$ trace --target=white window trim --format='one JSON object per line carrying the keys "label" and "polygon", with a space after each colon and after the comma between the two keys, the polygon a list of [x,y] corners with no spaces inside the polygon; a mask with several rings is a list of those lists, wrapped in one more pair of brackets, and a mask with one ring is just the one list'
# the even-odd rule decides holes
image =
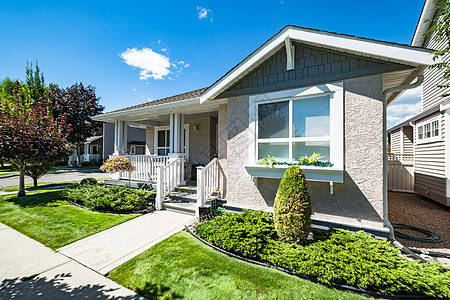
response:
{"label": "white window trim", "polygon": [[[344,170],[344,118],[343,109],[344,103],[343,82],[333,83],[275,92],[260,94],[249,97],[249,164],[254,166],[257,162],[257,110],[258,104],[266,102],[273,102],[317,96],[325,95],[326,94],[330,95],[330,160],[334,169]],[[327,140],[327,137],[316,138],[322,140]],[[277,139],[271,139],[274,143]],[[301,138],[295,138],[300,140]]]}
{"label": "white window trim", "polygon": [[[442,124],[441,115],[438,115],[438,116],[419,122],[416,125],[416,144],[423,144],[433,142],[442,141]],[[423,138],[419,140],[419,127],[423,126],[424,128],[423,135],[425,136],[425,125],[428,124],[430,125],[430,129],[431,135],[433,130],[432,124],[434,121],[438,121],[438,126],[439,132],[437,136],[432,136],[428,138]]]}
{"label": "white window trim", "polygon": [[[158,152],[157,150],[158,146],[158,131],[169,130],[170,128],[170,126],[168,125],[166,126],[162,126],[154,127],[154,152],[156,156]],[[189,160],[189,124],[184,124],[184,129],[186,130],[185,143],[185,158],[188,162]]]}

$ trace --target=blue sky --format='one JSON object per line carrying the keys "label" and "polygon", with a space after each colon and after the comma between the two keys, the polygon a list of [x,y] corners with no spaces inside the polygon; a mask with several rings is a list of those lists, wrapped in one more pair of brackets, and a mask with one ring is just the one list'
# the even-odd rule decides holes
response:
{"label": "blue sky", "polygon": [[[423,4],[425,0],[335,1],[307,1],[301,0],[245,1],[70,1],[0,1],[1,38],[0,57],[0,78],[24,79],[26,60],[38,61],[47,83],[53,82],[65,87],[79,81],[95,86],[103,104],[108,111],[204,87],[211,84],[287,24],[295,25],[407,44],[411,41]],[[408,93],[389,108],[389,120],[390,126],[417,111],[420,95],[417,91]]]}

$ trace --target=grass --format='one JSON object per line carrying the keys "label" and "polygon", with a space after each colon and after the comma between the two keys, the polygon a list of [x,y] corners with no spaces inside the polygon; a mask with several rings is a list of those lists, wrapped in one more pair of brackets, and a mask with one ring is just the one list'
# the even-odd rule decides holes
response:
{"label": "grass", "polygon": [[[74,184],[81,182],[79,181],[69,181],[65,182],[38,182],[38,189],[47,188],[63,185]],[[4,192],[11,192],[18,191],[20,186],[16,185],[15,186],[1,187],[0,190]],[[25,184],[25,189],[27,189],[31,190],[35,188],[34,187],[33,183],[29,183],[31,184]],[[102,181],[106,179],[108,179],[111,177],[106,177],[104,178],[98,178],[97,181]]]}
{"label": "grass", "polygon": [[27,196],[19,198],[14,197],[0,196],[0,222],[30,237],[54,250],[81,239],[139,216],[139,214],[115,214],[94,212],[74,206],[62,198],[62,189],[54,189],[52,190],[42,190],[33,192],[29,192]]}
{"label": "grass", "polygon": [[[61,185],[71,184],[75,184],[79,182],[80,181],[70,181],[66,182],[59,182],[55,183],[45,182],[38,182],[38,188],[48,188]],[[19,186],[17,184],[16,186],[12,186],[4,187],[1,188],[1,191],[8,192],[14,192],[19,190]],[[31,189],[34,187],[33,183],[29,183],[31,184],[25,184],[25,189]]]}
{"label": "grass", "polygon": [[242,299],[364,299],[361,296],[333,289],[304,280],[270,268],[255,265],[232,258],[213,250],[185,232],[179,232],[110,272],[110,278],[122,285],[150,299]]}
{"label": "grass", "polygon": [[0,177],[12,175],[19,174],[19,172],[14,169],[11,165],[12,164],[4,164],[4,167],[0,167]]}

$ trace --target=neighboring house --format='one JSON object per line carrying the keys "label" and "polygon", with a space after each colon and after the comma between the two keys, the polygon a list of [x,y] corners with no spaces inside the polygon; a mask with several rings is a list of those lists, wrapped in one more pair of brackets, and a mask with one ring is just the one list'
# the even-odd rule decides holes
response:
{"label": "neighboring house", "polygon": [[[127,154],[144,155],[145,153],[146,137],[146,133],[145,126],[141,126],[135,127],[127,126],[127,147],[126,152]],[[114,154],[114,145],[115,123],[103,123],[103,135],[104,137],[102,141],[102,156],[104,160],[108,159],[110,155]]]}
{"label": "neighboring house", "polygon": [[98,161],[96,162],[102,161],[102,156],[103,132],[103,125],[96,130],[94,135],[86,140],[80,150],[80,157],[78,158],[76,147],[73,151],[72,155],[69,156],[68,163],[69,166],[73,164],[78,165],[78,159],[81,159],[80,163],[84,162],[93,161]]}
{"label": "neighboring house", "polygon": [[399,94],[391,92],[385,100],[383,93],[386,89],[411,83],[432,61],[431,51],[404,45],[287,25],[209,87],[95,116],[95,120],[115,123],[115,154],[125,154],[126,141],[124,130],[127,124],[146,127],[146,152],[148,159],[144,162],[136,160],[137,170],[131,178],[154,181],[157,188],[157,201],[171,201],[163,198],[184,183],[185,170],[182,155],[186,157],[188,174],[199,165],[208,166],[197,168],[197,205],[201,205],[208,196],[217,188],[228,209],[245,208],[271,210],[280,180],[288,166],[282,165],[271,167],[258,164],[258,160],[268,155],[275,156],[276,160],[296,163],[300,157],[318,152],[333,163],[332,167],[302,167],[305,172],[312,201],[313,223],[365,229],[386,236],[388,231],[383,222],[384,202],[383,182],[386,178],[383,161],[385,142],[385,102],[389,105]]}
{"label": "neighboring house", "polygon": [[[401,172],[390,175],[390,181],[394,182],[393,190],[406,181],[411,182],[409,189],[450,207],[450,140],[447,136],[446,126],[450,123],[450,98],[439,96],[446,91],[435,86],[442,82],[442,72],[433,68],[429,68],[424,73],[424,81],[422,87],[421,112],[415,116],[389,129],[388,136],[391,147],[391,160],[399,162],[403,165],[411,165],[412,172],[405,172],[405,166]],[[435,6],[433,0],[427,0],[425,4],[412,41],[411,46],[439,50],[445,47],[446,41],[437,42],[433,36],[424,39],[423,36],[433,24],[424,20],[432,20],[435,15]],[[450,53],[443,59],[450,60]]]}

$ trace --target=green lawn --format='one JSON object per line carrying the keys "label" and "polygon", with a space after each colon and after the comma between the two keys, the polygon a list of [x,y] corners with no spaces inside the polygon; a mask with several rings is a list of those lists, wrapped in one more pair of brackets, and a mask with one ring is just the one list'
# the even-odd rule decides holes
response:
{"label": "green lawn", "polygon": [[10,164],[4,164],[4,167],[0,167],[0,177],[5,176],[13,175],[18,174],[20,173],[14,169]]}
{"label": "green lawn", "polygon": [[333,289],[298,278],[273,269],[256,265],[232,258],[213,250],[185,232],[180,232],[159,243],[143,253],[110,272],[110,278],[122,285],[129,288],[150,299],[179,299],[183,298],[190,299],[364,299],[364,297],[357,295]]}
{"label": "green lawn", "polygon": [[62,189],[55,189],[53,190],[44,190],[28,192],[26,197],[18,198],[14,196],[0,196],[0,222],[7,225],[20,232],[55,250],[56,249],[91,235],[139,216],[139,214],[115,214],[94,212],[74,206],[64,200],[61,194]]}
{"label": "green lawn", "polygon": [[[70,181],[68,182],[59,182],[55,183],[45,182],[38,182],[38,188],[48,188],[56,186],[64,185],[69,184],[74,184],[80,182],[78,181]],[[18,191],[19,187],[18,185],[14,185],[16,186],[12,186],[4,187],[0,188],[1,190],[2,191],[7,192],[11,192]],[[31,184],[25,184],[25,189],[32,189],[33,187],[33,183],[29,183]]]}

